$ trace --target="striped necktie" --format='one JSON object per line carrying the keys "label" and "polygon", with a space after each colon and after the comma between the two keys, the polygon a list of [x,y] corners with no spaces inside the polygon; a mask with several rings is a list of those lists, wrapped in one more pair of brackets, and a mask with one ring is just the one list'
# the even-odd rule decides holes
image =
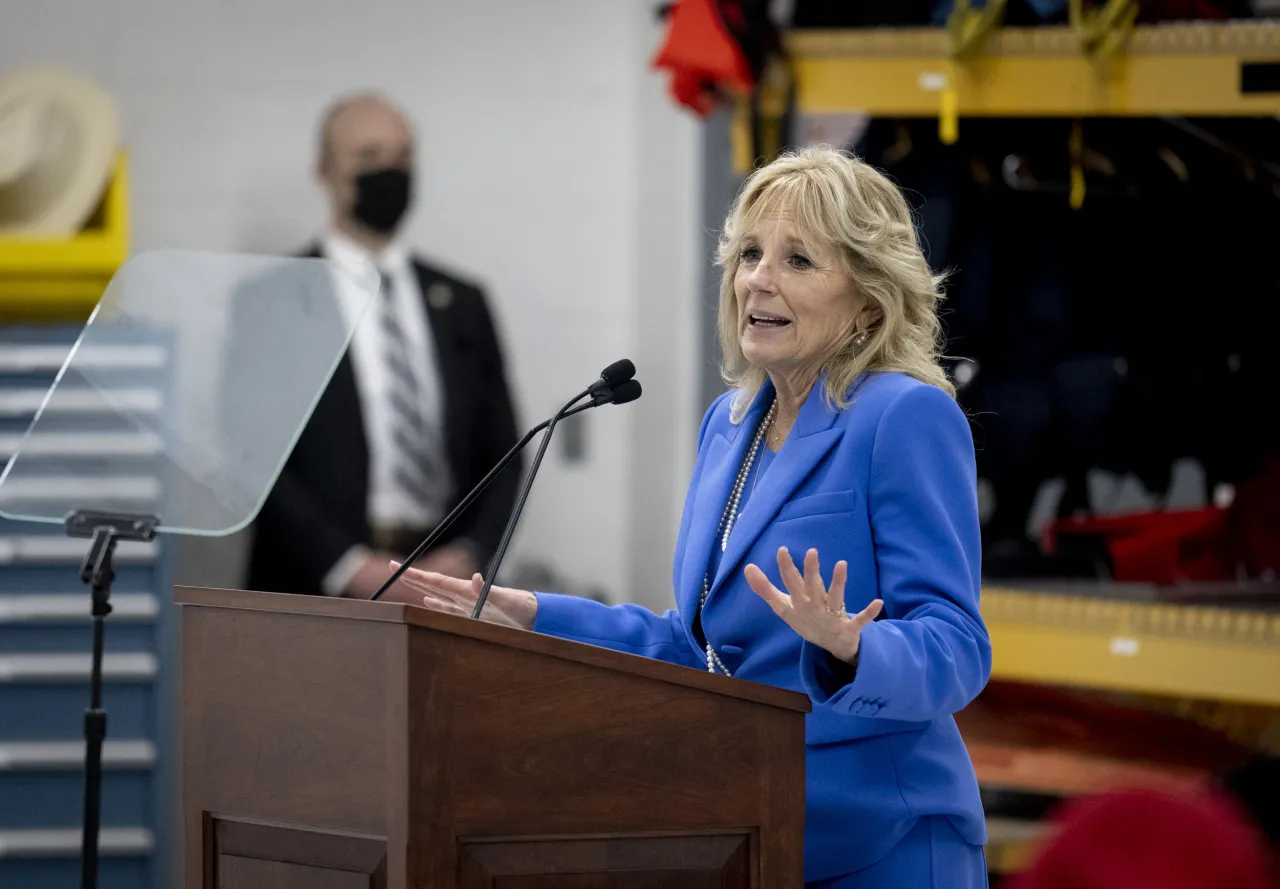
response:
{"label": "striped necktie", "polygon": [[385,272],[380,272],[382,298],[380,304],[389,409],[393,447],[392,474],[397,484],[421,507],[432,511],[444,509],[448,488],[448,473],[443,461],[439,428],[426,414],[422,389],[410,363],[410,344],[398,320],[392,278]]}

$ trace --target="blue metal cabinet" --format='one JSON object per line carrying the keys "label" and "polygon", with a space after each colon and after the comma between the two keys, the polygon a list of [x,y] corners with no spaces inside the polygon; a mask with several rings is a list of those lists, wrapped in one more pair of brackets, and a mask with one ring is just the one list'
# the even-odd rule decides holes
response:
{"label": "blue metal cabinet", "polygon": [[[0,521],[0,889],[58,889],[78,885],[84,773],[83,714],[88,704],[91,637],[88,590],[77,574],[89,542],[66,537],[60,525]],[[174,696],[177,685],[176,620],[171,600],[171,542],[163,537],[151,544],[120,542],[105,639],[104,702],[109,724],[104,754],[100,889],[167,889],[171,884],[171,858],[176,794]],[[9,460],[80,328],[31,327],[0,329],[0,460]],[[140,507],[159,486],[158,454],[145,448],[132,450],[127,436],[102,434],[108,418],[94,415],[100,396],[87,395],[79,411],[73,399],[61,401],[57,436],[40,443],[65,458],[69,451],[94,484],[121,485],[137,491]],[[119,402],[140,410],[164,410],[168,367],[163,344],[132,342],[126,337],[111,351],[109,379],[119,378]],[[31,497],[54,496],[63,479],[49,478],[50,491],[32,490]]]}

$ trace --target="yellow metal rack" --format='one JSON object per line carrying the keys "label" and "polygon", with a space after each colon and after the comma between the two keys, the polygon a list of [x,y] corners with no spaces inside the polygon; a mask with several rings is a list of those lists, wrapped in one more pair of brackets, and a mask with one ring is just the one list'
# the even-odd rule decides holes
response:
{"label": "yellow metal rack", "polygon": [[1171,696],[1280,708],[1280,614],[1212,607],[1139,603],[1092,597],[986,588],[982,594],[982,610],[993,644],[993,679]]}
{"label": "yellow metal rack", "polygon": [[[959,119],[968,116],[1255,116],[1280,114],[1280,89],[1275,85],[1280,63],[1280,22],[1162,24],[1135,28],[1120,54],[1110,61],[1094,61],[1086,55],[1075,32],[1065,27],[1004,29],[994,32],[976,56],[960,62],[948,54],[948,33],[943,29],[872,29],[792,32],[786,37],[796,80],[796,111],[802,114],[863,113],[873,116],[938,117],[945,140],[954,139]],[[734,119],[735,163],[741,170],[751,167],[749,129],[744,105]],[[779,97],[761,97],[761,114],[767,120],[776,120],[783,112]]]}

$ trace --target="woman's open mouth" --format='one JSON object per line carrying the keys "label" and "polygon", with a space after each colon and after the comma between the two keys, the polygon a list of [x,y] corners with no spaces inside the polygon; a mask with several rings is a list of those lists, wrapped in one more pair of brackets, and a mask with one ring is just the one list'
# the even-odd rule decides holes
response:
{"label": "woman's open mouth", "polygon": [[790,325],[791,320],[766,312],[753,312],[748,314],[748,326],[761,329],[778,329]]}

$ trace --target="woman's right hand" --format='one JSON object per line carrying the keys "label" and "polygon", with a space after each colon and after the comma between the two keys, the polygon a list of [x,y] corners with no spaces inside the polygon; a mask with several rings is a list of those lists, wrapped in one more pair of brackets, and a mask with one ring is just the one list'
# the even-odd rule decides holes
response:
{"label": "woman's right hand", "polygon": [[[444,613],[471,617],[484,584],[481,574],[477,573],[469,580],[414,568],[409,568],[398,581],[413,591],[421,594],[423,607]],[[532,631],[538,602],[532,592],[495,585],[491,587],[481,616],[481,620]],[[392,562],[393,567],[398,568],[399,564]]]}

